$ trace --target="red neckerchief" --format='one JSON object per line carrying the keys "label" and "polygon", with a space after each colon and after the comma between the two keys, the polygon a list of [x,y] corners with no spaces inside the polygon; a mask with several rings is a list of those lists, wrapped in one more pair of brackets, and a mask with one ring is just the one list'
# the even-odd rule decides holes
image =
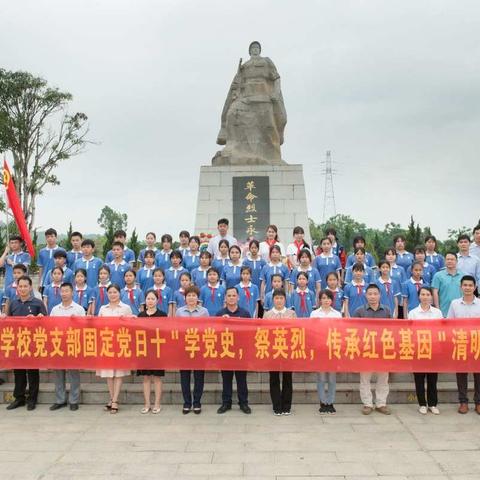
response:
{"label": "red neckerchief", "polygon": [[104,286],[100,286],[99,295],[100,293],[100,300],[102,304],[103,304],[105,296],[105,288]]}
{"label": "red neckerchief", "polygon": [[157,289],[158,301],[159,305],[162,305],[163,302],[162,291],[159,287],[159,289]]}
{"label": "red neckerchief", "polygon": [[385,282],[384,285],[385,286],[387,295],[391,294],[390,293],[390,290],[391,282]]}
{"label": "red neckerchief", "polygon": [[264,241],[267,243],[270,248],[274,245],[275,245],[277,241],[276,240],[276,239],[269,240],[267,239]]}
{"label": "red neckerchief", "polygon": [[306,292],[304,291],[299,291],[298,294],[299,292],[301,303],[300,308],[302,312],[307,312],[306,299]]}
{"label": "red neckerchief", "polygon": [[133,305],[134,303],[134,289],[127,288],[129,295],[129,299],[131,304]]}
{"label": "red neckerchief", "polygon": [[215,298],[215,292],[216,288],[214,287],[209,287],[211,291],[211,301],[214,302]]}
{"label": "red neckerchief", "polygon": [[421,286],[421,282],[415,282],[415,285],[418,293],[419,289],[420,291]]}
{"label": "red neckerchief", "polygon": [[78,302],[81,306],[82,302],[83,294],[84,290],[77,290],[77,292],[79,295],[79,302]]}
{"label": "red neckerchief", "polygon": [[250,290],[248,286],[244,286],[243,288],[248,302],[250,302],[251,298],[251,294]]}
{"label": "red neckerchief", "polygon": [[297,248],[297,257],[300,253],[300,252],[304,245],[304,244],[303,240],[302,242],[297,242],[296,240],[293,242],[294,244]]}

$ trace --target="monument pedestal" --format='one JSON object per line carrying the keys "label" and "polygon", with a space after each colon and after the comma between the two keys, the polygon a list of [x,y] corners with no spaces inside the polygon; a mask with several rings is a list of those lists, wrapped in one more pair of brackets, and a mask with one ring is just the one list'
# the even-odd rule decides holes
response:
{"label": "monument pedestal", "polygon": [[[283,165],[201,166],[195,225],[195,234],[202,232],[216,234],[218,219],[224,217],[229,219],[231,233],[243,242],[248,238],[247,227],[259,232],[253,235],[259,239],[264,239],[266,223],[278,226],[280,239],[285,246],[291,241],[293,228],[298,225],[304,228],[306,241],[310,244],[310,237],[303,171],[302,164],[287,164]],[[255,177],[260,177],[256,183]]]}

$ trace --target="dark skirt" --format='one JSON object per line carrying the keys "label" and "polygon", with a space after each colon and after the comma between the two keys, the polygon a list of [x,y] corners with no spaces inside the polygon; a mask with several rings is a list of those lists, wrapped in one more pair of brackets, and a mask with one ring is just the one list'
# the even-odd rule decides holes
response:
{"label": "dark skirt", "polygon": [[165,376],[165,370],[137,370],[136,375],[139,376],[157,376],[161,377]]}

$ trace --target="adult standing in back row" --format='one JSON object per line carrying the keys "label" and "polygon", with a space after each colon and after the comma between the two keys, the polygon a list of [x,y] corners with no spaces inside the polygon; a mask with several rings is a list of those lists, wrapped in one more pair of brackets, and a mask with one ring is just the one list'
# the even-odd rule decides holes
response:
{"label": "adult standing in back row", "polygon": [[228,234],[229,224],[229,220],[226,218],[220,218],[217,223],[218,235],[210,239],[208,244],[207,251],[211,254],[213,258],[217,258],[220,254],[219,249],[219,242],[222,240],[228,240],[228,246],[237,245],[237,241],[232,235]]}

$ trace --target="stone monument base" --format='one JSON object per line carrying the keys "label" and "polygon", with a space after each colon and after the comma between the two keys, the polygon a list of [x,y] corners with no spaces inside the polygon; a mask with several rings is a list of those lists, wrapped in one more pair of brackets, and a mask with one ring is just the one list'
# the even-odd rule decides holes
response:
{"label": "stone monument base", "polygon": [[[274,224],[278,227],[280,239],[285,246],[292,241],[292,231],[295,226],[301,226],[305,231],[305,239],[310,244],[310,237],[303,171],[303,166],[299,164],[286,164],[283,165],[201,166],[195,225],[195,233],[198,234],[202,232],[216,234],[218,219],[224,217],[229,219],[231,233],[235,234],[235,227],[234,218],[244,211],[237,212],[240,204],[236,203],[234,212],[233,177],[269,177],[269,223]],[[255,238],[264,239],[265,232],[260,230]],[[246,240],[247,234],[242,238],[237,239],[242,242]],[[245,218],[250,216],[245,210]],[[252,216],[255,217],[255,211]]]}

